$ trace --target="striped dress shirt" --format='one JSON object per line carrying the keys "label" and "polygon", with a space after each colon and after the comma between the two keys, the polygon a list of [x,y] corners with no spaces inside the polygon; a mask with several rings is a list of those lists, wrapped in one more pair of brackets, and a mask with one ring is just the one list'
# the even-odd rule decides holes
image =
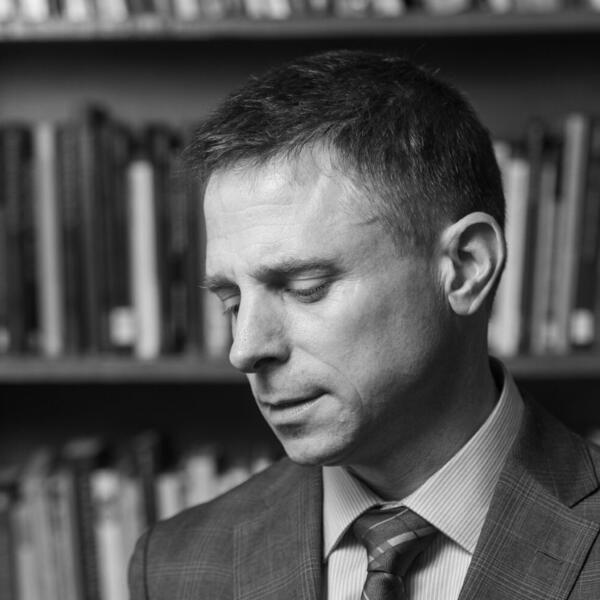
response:
{"label": "striped dress shirt", "polygon": [[487,513],[493,492],[508,452],[517,435],[523,413],[523,401],[510,374],[502,367],[503,383],[500,397],[494,409],[485,422],[469,441],[442,467],[409,496],[398,502],[384,502],[342,467],[323,467],[323,521],[325,574],[323,597],[327,600],[359,600],[366,577],[367,558],[365,549],[355,540],[350,527],[355,518],[375,504],[387,506],[406,506],[427,520],[441,532],[421,556],[417,558],[405,580],[409,600],[457,600]]}

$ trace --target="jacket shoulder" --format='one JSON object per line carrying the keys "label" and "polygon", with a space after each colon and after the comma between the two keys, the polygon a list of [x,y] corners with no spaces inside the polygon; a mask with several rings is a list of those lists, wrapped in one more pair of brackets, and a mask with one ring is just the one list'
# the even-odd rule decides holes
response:
{"label": "jacket shoulder", "polygon": [[250,519],[261,512],[265,502],[269,502],[270,498],[277,498],[301,476],[303,468],[285,458],[278,461],[265,470],[250,478],[245,482],[222,495],[206,503],[191,507],[170,518],[158,523],[153,527],[152,534],[153,539],[177,537],[180,541],[190,537],[195,539],[200,531],[207,528],[215,533],[221,531],[226,535],[240,522]]}
{"label": "jacket shoulder", "polygon": [[184,598],[230,598],[233,575],[232,570],[234,550],[233,532],[237,525],[249,520],[261,517],[267,505],[273,501],[285,501],[286,494],[293,494],[298,483],[311,468],[299,466],[284,458],[239,486],[210,502],[189,508],[166,520],[161,521],[148,530],[138,541],[130,565],[129,579],[132,600]]}

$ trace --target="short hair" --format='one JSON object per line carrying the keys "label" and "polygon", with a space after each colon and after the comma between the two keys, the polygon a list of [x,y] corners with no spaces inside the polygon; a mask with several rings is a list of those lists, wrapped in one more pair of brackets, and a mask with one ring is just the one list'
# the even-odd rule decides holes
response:
{"label": "short hair", "polygon": [[290,157],[306,148],[322,145],[331,150],[344,170],[373,203],[375,213],[400,240],[402,247],[407,243],[416,248],[431,247],[442,227],[474,211],[483,211],[494,217],[503,229],[505,208],[501,179],[489,133],[461,93],[426,70],[400,57],[372,52],[337,50],[297,59],[251,79],[237,91],[231,94],[198,128],[186,153],[187,161],[197,172],[205,185],[212,173],[245,163],[258,166],[278,157]]}

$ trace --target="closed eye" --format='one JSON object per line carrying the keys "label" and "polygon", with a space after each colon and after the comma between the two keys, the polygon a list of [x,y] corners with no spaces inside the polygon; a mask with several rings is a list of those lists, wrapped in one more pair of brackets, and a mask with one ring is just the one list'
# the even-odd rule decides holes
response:
{"label": "closed eye", "polygon": [[308,303],[315,302],[323,298],[327,293],[330,286],[330,282],[324,282],[315,286],[307,288],[297,288],[291,287],[287,289],[287,292],[302,302]]}

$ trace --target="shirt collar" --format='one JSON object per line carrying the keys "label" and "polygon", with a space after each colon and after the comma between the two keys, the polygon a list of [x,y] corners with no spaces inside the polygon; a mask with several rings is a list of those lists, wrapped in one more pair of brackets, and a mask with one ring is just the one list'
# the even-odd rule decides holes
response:
{"label": "shirt collar", "polygon": [[[517,435],[523,411],[523,402],[512,377],[500,363],[495,362],[494,366],[498,365],[503,381],[500,397],[494,409],[480,428],[464,446],[441,468],[405,499],[390,504],[404,505],[420,515],[470,554],[474,552],[499,475],[509,450]],[[324,559],[328,558],[352,523],[362,512],[375,505],[384,503],[380,497],[357,480],[343,466],[323,467],[323,513]]]}

